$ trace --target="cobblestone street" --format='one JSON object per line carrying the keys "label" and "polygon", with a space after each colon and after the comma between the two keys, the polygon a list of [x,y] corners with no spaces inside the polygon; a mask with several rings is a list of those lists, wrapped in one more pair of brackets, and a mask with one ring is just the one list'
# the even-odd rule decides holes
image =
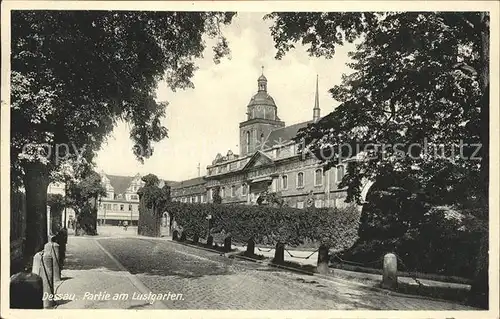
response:
{"label": "cobblestone street", "polygon": [[250,262],[235,260],[206,251],[163,240],[139,238],[102,238],[97,241],[111,254],[132,274],[154,293],[183,294],[180,300],[163,300],[165,307],[173,309],[288,309],[347,310],[351,309],[362,310],[461,310],[472,309],[454,303],[430,300],[412,296],[405,297],[375,290],[369,287],[342,280],[332,281],[273,268]]}

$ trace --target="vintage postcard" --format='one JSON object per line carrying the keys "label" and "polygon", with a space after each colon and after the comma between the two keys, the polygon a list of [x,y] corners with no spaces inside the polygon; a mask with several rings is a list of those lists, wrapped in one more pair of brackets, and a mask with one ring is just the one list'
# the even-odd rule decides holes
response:
{"label": "vintage postcard", "polygon": [[498,89],[499,3],[491,1],[292,2],[222,1],[199,2],[179,1],[7,1],[2,3],[2,93],[1,124],[2,284],[1,317],[59,318],[93,316],[199,318],[498,318],[499,134]]}

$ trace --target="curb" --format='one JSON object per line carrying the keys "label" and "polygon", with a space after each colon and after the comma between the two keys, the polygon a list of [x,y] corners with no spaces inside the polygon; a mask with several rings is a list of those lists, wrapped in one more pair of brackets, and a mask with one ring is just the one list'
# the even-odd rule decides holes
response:
{"label": "curb", "polygon": [[[357,285],[358,286],[364,287],[372,291],[383,293],[387,295],[416,299],[421,299],[445,302],[452,302],[460,304],[464,304],[463,303],[451,300],[429,297],[429,296],[410,294],[406,294],[391,290],[359,282],[353,279],[342,277],[334,277],[334,270],[331,270],[331,274],[327,275],[325,274],[315,273],[307,271],[274,263],[270,261],[254,259],[246,256],[238,255],[237,252],[227,253],[204,247],[191,244],[184,242],[175,241],[170,239],[153,237],[145,237],[139,236],[140,239],[148,239],[168,241],[185,246],[199,249],[215,253],[225,257],[234,259],[235,258],[256,263],[267,266],[283,269],[291,272],[304,274],[305,275],[314,276],[332,282],[340,282]],[[466,306],[473,308],[467,304]],[[373,280],[367,280],[373,282]]]}
{"label": "curb", "polygon": [[152,237],[137,237],[140,239],[146,240],[148,239],[164,241],[168,241],[177,244],[202,250],[209,251],[209,252],[218,253],[219,255],[230,256],[234,255],[237,252],[232,251],[228,252],[224,252],[213,249],[207,247],[195,245],[188,242],[182,242],[169,239],[165,239]]}

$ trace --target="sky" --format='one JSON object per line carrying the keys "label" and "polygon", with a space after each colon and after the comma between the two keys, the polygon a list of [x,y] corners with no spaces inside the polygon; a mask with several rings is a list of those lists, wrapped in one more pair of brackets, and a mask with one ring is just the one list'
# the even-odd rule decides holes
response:
{"label": "sky", "polygon": [[130,126],[126,123],[119,123],[98,154],[96,161],[98,169],[108,174],[132,176],[138,173],[144,175],[151,173],[167,180],[180,181],[198,176],[198,163],[202,177],[206,172],[206,167],[211,164],[218,153],[225,155],[230,148],[235,154],[239,154],[239,123],[246,119],[246,108],[251,98],[257,91],[257,79],[262,72],[262,65],[268,82],[268,92],[275,100],[278,110],[278,116],[288,125],[312,119],[316,81],[316,74],[319,78],[319,98],[322,117],[330,112],[339,104],[329,95],[328,90],[341,82],[342,75],[352,72],[346,64],[350,62],[348,52],[354,50],[353,44],[337,48],[335,58],[329,59],[309,57],[305,47],[299,44],[279,61],[275,59],[276,50],[269,29],[273,21],[262,20],[265,13],[244,12],[238,14],[230,25],[221,29],[228,41],[231,52],[230,58],[223,58],[219,65],[214,64],[211,44],[209,40],[202,59],[197,60],[198,69],[192,79],[195,88],[172,92],[165,82],[160,82],[157,89],[157,100],[169,102],[162,124],[168,129],[168,138],[154,144],[154,154],[142,164],[136,159],[132,152],[133,143],[129,137]]}

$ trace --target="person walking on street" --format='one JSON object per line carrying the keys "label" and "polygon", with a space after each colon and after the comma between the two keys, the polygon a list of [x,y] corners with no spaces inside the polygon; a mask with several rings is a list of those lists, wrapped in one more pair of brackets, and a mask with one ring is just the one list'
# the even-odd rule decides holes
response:
{"label": "person walking on street", "polygon": [[128,226],[128,222],[126,221],[123,222],[124,230],[126,231]]}

